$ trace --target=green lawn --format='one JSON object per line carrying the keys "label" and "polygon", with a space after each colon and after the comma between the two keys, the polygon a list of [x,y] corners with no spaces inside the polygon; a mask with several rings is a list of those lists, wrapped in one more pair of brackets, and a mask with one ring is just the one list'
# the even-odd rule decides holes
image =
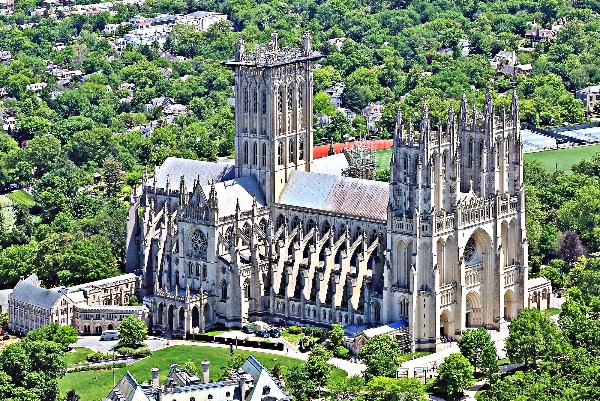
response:
{"label": "green lawn", "polygon": [[377,171],[380,171],[385,170],[390,168],[390,163],[392,152],[392,148],[388,148],[390,149],[385,149],[377,151],[376,158],[376,163]]}
{"label": "green lawn", "polygon": [[35,205],[35,202],[32,196],[28,193],[23,190],[17,190],[8,194],[8,198],[20,205],[28,207],[31,207]]}
{"label": "green lawn", "polygon": [[[411,353],[408,353],[400,355],[399,359],[400,363],[402,363],[413,359],[413,354]],[[414,359],[418,358],[431,354],[431,352],[415,352],[414,355]]]}
{"label": "green lawn", "polygon": [[300,341],[302,338],[307,336],[307,335],[303,333],[299,334],[294,334],[290,333],[286,330],[280,333],[282,337],[295,346],[298,346]]}
{"label": "green lawn", "polygon": [[[156,367],[160,369],[160,378],[161,384],[166,378],[171,364],[177,363],[181,365],[188,361],[192,361],[200,368],[202,360],[207,360],[211,361],[210,372],[210,380],[216,380],[221,369],[225,367],[229,358],[229,349],[223,348],[181,345],[170,347],[154,352],[152,356],[135,363],[127,367],[115,369],[115,375],[117,383],[128,370],[140,382],[151,380],[150,369]],[[113,385],[113,378],[112,371],[110,370],[69,373],[59,381],[62,397],[73,388],[81,398],[81,401],[97,401],[108,395]],[[291,358],[258,352],[236,351],[246,356],[251,354],[262,364],[270,370],[278,362],[285,368],[302,364],[303,361]],[[345,377],[347,373],[339,369],[335,369],[332,376],[336,378]]]}
{"label": "green lawn", "polygon": [[82,347],[78,347],[74,348],[75,352],[69,352],[65,353],[65,360],[68,367],[76,365],[87,361],[87,356],[93,352],[93,351],[88,348]]}
{"label": "green lawn", "polygon": [[[550,171],[554,171],[557,163],[560,170],[570,171],[571,166],[584,159],[588,160],[600,150],[600,144],[596,145],[582,146],[564,149],[543,151],[544,152],[528,153],[524,155],[524,160],[529,161],[538,160]],[[376,159],[377,169],[379,171],[389,168],[392,151],[392,149],[386,149],[377,151]]]}
{"label": "green lawn", "polygon": [[559,315],[561,311],[561,309],[557,308],[549,308],[541,312],[547,316],[552,316]]}
{"label": "green lawn", "polygon": [[14,202],[5,195],[0,195],[0,212],[4,219],[4,224],[9,227],[13,226],[15,219],[14,212],[13,208]]}
{"label": "green lawn", "polygon": [[600,153],[600,143],[599,145],[581,146],[571,148],[545,151],[542,152],[530,153],[524,155],[524,161],[530,161],[537,160],[550,171],[555,171],[557,165],[559,170],[570,171],[572,165],[573,165],[584,159],[588,160],[599,151]]}

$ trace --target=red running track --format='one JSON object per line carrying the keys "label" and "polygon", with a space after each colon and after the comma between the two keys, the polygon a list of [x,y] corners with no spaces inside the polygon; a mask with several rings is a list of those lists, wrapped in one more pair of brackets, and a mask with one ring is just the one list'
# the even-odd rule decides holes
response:
{"label": "red running track", "polygon": [[[379,150],[392,148],[393,144],[392,138],[387,140],[377,140],[363,141],[373,147],[375,150]],[[313,158],[316,159],[321,158],[327,156],[331,145],[320,145],[313,148]],[[333,144],[334,148],[336,154],[340,153],[344,149],[351,149],[354,145],[355,142],[348,142],[344,143],[337,143]]]}

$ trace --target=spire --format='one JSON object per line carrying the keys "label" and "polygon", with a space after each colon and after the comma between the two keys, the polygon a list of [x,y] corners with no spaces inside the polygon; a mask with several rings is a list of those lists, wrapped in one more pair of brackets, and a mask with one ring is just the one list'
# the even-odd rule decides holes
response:
{"label": "spire", "polygon": [[491,90],[489,86],[487,87],[486,93],[484,111],[484,117],[489,117],[493,116],[493,103],[492,99]]}
{"label": "spire", "polygon": [[430,127],[429,112],[427,103],[427,99],[425,97],[423,104],[421,120],[421,134],[423,135],[427,135],[428,138],[428,136]]}
{"label": "spire", "polygon": [[512,101],[510,111],[510,116],[512,120],[518,122],[520,117],[519,114],[518,99],[516,86],[513,90]]}
{"label": "spire", "polygon": [[398,105],[397,113],[396,118],[396,123],[394,133],[394,138],[393,138],[397,146],[400,142],[398,141],[404,140],[404,128],[402,118],[402,113],[400,105]]}
{"label": "spire", "polygon": [[460,106],[459,115],[459,121],[463,126],[466,122],[468,117],[467,104],[467,100],[465,91],[463,89]]}

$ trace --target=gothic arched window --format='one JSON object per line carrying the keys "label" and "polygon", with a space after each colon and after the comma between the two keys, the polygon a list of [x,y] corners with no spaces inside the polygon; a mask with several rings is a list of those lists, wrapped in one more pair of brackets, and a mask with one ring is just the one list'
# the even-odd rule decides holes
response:
{"label": "gothic arched window", "polygon": [[379,303],[380,302],[375,302],[374,307],[374,318],[376,323],[380,321],[381,319],[381,307]]}
{"label": "gothic arched window", "polygon": [[262,166],[265,167],[267,163],[267,145],[264,143],[263,142],[262,149]]}
{"label": "gothic arched window", "polygon": [[262,114],[266,114],[267,112],[267,98],[266,91],[263,89],[261,93],[261,110]]}
{"label": "gothic arched window", "polygon": [[293,110],[293,91],[291,87],[288,88],[287,97],[287,111],[290,112]]}
{"label": "gothic arched window", "polygon": [[302,86],[299,86],[298,89],[298,93],[299,107],[302,108],[303,106],[303,91]]}
{"label": "gothic arched window", "polygon": [[188,264],[188,274],[191,275],[193,274],[193,265],[190,261]]}
{"label": "gothic arched window", "polygon": [[243,158],[244,164],[248,164],[248,155],[249,149],[248,142],[246,141],[243,146]]}
{"label": "gothic arched window", "polygon": [[281,141],[278,141],[277,155],[278,159],[278,165],[282,165],[283,163],[283,145]]}
{"label": "gothic arched window", "polygon": [[478,165],[481,169],[482,165],[483,156],[484,148],[484,142],[482,141],[480,141],[479,146],[479,152]]}
{"label": "gothic arched window", "polygon": [[474,147],[474,141],[471,137],[469,140],[469,144],[468,151],[469,152],[468,157],[468,167],[473,167],[473,155],[475,150]]}
{"label": "gothic arched window", "polygon": [[193,250],[199,253],[201,257],[206,257],[207,247],[208,244],[206,235],[200,230],[195,230],[192,235],[191,241]]}
{"label": "gothic arched window", "polygon": [[250,280],[246,279],[243,286],[244,292],[244,296],[246,299],[250,299],[250,288],[249,281]]}
{"label": "gothic arched window", "polygon": [[253,113],[255,113],[255,115],[258,111],[258,97],[257,92],[255,89],[253,92]]}
{"label": "gothic arched window", "polygon": [[290,140],[289,143],[289,162],[293,162],[294,161],[294,157],[295,143],[293,140]]}
{"label": "gothic arched window", "polygon": [[228,297],[227,282],[224,280],[222,280],[221,283],[221,299],[222,301],[226,301]]}
{"label": "gothic arched window", "polygon": [[253,165],[258,165],[258,144],[255,142],[253,145]]}
{"label": "gothic arched window", "polygon": [[278,112],[281,113],[283,112],[283,92],[284,91],[280,90],[278,92]]}
{"label": "gothic arched window", "polygon": [[301,139],[299,142],[299,160],[304,160],[304,141]]}
{"label": "gothic arched window", "polygon": [[476,250],[476,244],[475,239],[471,237],[465,246],[464,254],[464,258],[463,258],[465,262],[470,262],[474,259]]}
{"label": "gothic arched window", "polygon": [[243,105],[244,111],[244,112],[248,112],[248,90],[246,87],[244,90],[243,102],[244,106]]}

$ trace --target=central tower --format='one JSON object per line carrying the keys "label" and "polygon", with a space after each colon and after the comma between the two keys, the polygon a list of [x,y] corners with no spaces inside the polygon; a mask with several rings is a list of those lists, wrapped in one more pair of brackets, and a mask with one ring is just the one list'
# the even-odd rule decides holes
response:
{"label": "central tower", "polygon": [[275,202],[283,189],[292,171],[297,170],[310,171],[313,155],[313,62],[322,57],[320,53],[311,51],[310,36],[307,31],[303,36],[303,45],[300,49],[279,48],[277,33],[273,33],[267,45],[257,45],[255,52],[246,52],[244,41],[240,37],[236,45],[235,59],[224,63],[235,70],[235,157],[236,173],[238,177],[254,175],[262,188],[268,204]]}

